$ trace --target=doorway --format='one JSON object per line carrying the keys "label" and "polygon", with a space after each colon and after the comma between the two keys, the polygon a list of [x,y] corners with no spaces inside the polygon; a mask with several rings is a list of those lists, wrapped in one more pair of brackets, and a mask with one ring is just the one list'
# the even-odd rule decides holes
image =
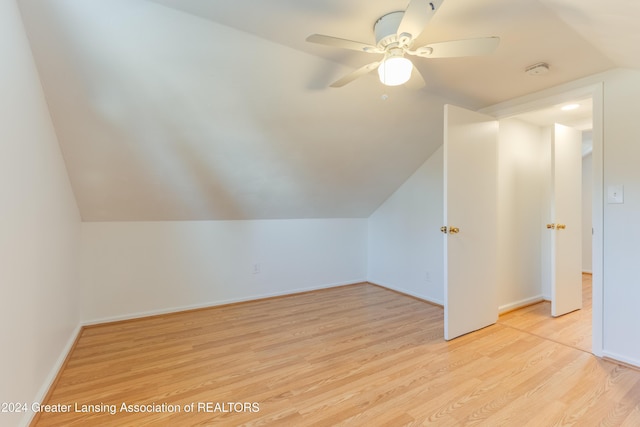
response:
{"label": "doorway", "polygon": [[[492,120],[502,120],[579,99],[591,98],[593,105],[593,167],[592,240],[593,244],[592,255],[593,264],[592,295],[593,306],[592,313],[592,353],[601,357],[603,353],[602,345],[603,339],[603,282],[602,278],[603,258],[603,126],[603,83],[599,82],[589,86],[570,89],[552,89],[521,99],[506,102],[478,111]],[[528,293],[525,299],[504,298],[512,307],[493,305],[497,317],[498,307],[504,310],[508,308],[515,309],[544,300],[542,292],[536,293]],[[456,294],[460,287],[458,283],[448,281],[446,272],[444,285],[445,293],[445,316],[454,312],[448,300],[447,295]],[[511,230],[515,231],[512,235],[517,236],[520,231],[539,233],[541,216],[537,216],[538,223],[531,227],[523,225],[519,222],[512,223]],[[497,240],[509,230],[508,223],[512,218],[501,214],[500,206],[498,206],[498,227]],[[531,259],[539,258],[540,252],[533,252],[531,257],[519,257],[518,267],[528,267],[531,263]],[[493,293],[499,281],[483,280],[484,286]],[[481,324],[462,332],[467,333],[484,326]],[[542,269],[541,265],[533,270],[540,277]],[[447,155],[444,159],[445,178],[447,175]],[[454,264],[447,262],[445,253],[445,270]],[[540,281],[534,280],[536,289],[540,288]],[[446,146],[447,124],[445,119],[445,148]],[[526,192],[517,192],[517,196],[527,196]],[[508,262],[501,261],[502,266],[511,266]],[[536,278],[536,274],[530,274],[523,277]],[[446,184],[444,200],[446,207],[447,201]],[[526,245],[519,244],[515,247],[526,248]],[[473,234],[468,234],[466,238],[473,239]],[[503,137],[502,126],[499,135]],[[468,143],[472,144],[474,139],[469,139]],[[501,179],[497,182],[510,182]],[[502,254],[511,252],[502,250]],[[498,169],[498,176],[503,172]],[[511,200],[506,197],[501,200]],[[445,216],[445,223],[449,220]],[[456,224],[455,231],[459,230]]]}
{"label": "doorway", "polygon": [[[586,190],[592,190],[593,178],[583,176],[583,172],[593,172],[593,104],[591,96],[570,99],[541,108],[501,119],[501,193],[505,201],[498,208],[504,225],[501,236],[503,265],[499,285],[501,315],[498,322],[586,351],[592,351],[592,276],[584,273],[592,273],[592,191],[584,191],[583,181],[589,181]],[[542,207],[535,215],[537,204]]]}

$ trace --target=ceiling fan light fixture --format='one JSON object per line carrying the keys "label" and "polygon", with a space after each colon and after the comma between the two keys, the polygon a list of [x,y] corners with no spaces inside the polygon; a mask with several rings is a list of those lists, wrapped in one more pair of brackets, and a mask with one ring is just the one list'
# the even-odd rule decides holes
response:
{"label": "ceiling fan light fixture", "polygon": [[[441,42],[419,47],[414,47],[418,37],[430,21],[442,1],[408,0],[409,3],[405,10],[392,12],[382,16],[374,24],[375,45],[319,34],[313,34],[307,37],[308,42],[369,53],[384,54],[383,58],[362,66],[330,84],[330,87],[341,87],[367,74],[377,68],[381,83],[388,86],[396,86],[409,82],[409,86],[416,89],[424,87],[425,83],[420,72],[405,55],[427,58],[446,58],[487,55],[493,52],[498,46],[500,39],[494,36]],[[548,64],[536,64],[533,70],[527,69],[527,72],[542,74],[548,68]]]}
{"label": "ceiling fan light fixture", "polygon": [[408,59],[400,56],[393,56],[384,60],[378,67],[378,72],[381,83],[388,86],[397,86],[405,83],[410,79],[413,66],[412,62]]}

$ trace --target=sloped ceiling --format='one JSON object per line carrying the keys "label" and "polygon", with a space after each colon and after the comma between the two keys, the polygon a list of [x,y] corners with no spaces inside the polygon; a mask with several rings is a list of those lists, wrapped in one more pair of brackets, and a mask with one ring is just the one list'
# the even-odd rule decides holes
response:
{"label": "sloped ceiling", "polygon": [[[428,85],[422,90],[383,87],[372,73],[340,89],[327,88],[332,81],[375,58],[367,54],[308,44],[303,40],[314,32],[373,43],[372,25],[380,15],[407,7],[408,0],[297,0],[155,0],[20,0],[22,14],[81,213],[85,221],[123,221],[367,217],[442,143],[442,104],[449,102],[475,109],[618,66],[639,66],[633,49],[627,52],[614,42],[634,30],[629,11],[640,17],[639,8],[624,0],[607,1],[607,16],[603,17],[600,1],[446,0],[417,43],[496,35],[501,37],[501,47],[490,57],[415,60]],[[549,62],[552,71],[544,76],[530,77],[522,70],[539,61]]]}

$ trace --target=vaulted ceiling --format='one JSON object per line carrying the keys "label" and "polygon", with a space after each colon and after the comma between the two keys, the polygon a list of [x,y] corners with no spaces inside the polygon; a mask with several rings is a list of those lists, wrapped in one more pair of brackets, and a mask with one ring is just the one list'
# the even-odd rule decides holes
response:
{"label": "vaulted ceiling", "polygon": [[[87,221],[367,217],[442,144],[443,103],[479,108],[616,67],[640,67],[640,32],[634,27],[640,16],[640,4],[625,0],[445,0],[416,44],[485,36],[499,36],[502,42],[494,54],[484,57],[441,59],[414,58],[427,83],[422,90],[383,87],[374,72],[340,89],[327,87],[332,81],[375,59],[369,54],[306,43],[305,38],[313,32],[374,44],[373,23],[385,13],[406,8],[409,0],[233,0],[19,0],[23,18],[82,217]],[[538,62],[548,62],[551,72],[541,76],[527,76],[524,68]]]}

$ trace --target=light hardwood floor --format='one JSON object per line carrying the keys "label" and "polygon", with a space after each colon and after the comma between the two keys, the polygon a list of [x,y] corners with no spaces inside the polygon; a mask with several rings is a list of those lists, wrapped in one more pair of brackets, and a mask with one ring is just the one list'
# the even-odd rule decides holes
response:
{"label": "light hardwood floor", "polygon": [[[117,406],[116,413],[40,413],[37,426],[199,426],[272,425],[295,426],[392,426],[415,425],[459,426],[466,425],[499,426],[636,426],[640,425],[640,372],[602,360],[576,348],[502,322],[447,343],[443,338],[443,309],[369,284],[360,284],[292,296],[85,328],[47,403],[66,405],[101,404]],[[259,412],[122,413],[121,403],[132,404],[168,403],[182,407],[210,402],[257,402]]]}
{"label": "light hardwood floor", "polygon": [[592,352],[592,276],[588,274],[583,274],[582,281],[583,290],[582,295],[583,308],[557,318],[551,317],[551,303],[547,301],[532,305],[500,316],[498,323],[525,331],[532,334],[586,351]]}

